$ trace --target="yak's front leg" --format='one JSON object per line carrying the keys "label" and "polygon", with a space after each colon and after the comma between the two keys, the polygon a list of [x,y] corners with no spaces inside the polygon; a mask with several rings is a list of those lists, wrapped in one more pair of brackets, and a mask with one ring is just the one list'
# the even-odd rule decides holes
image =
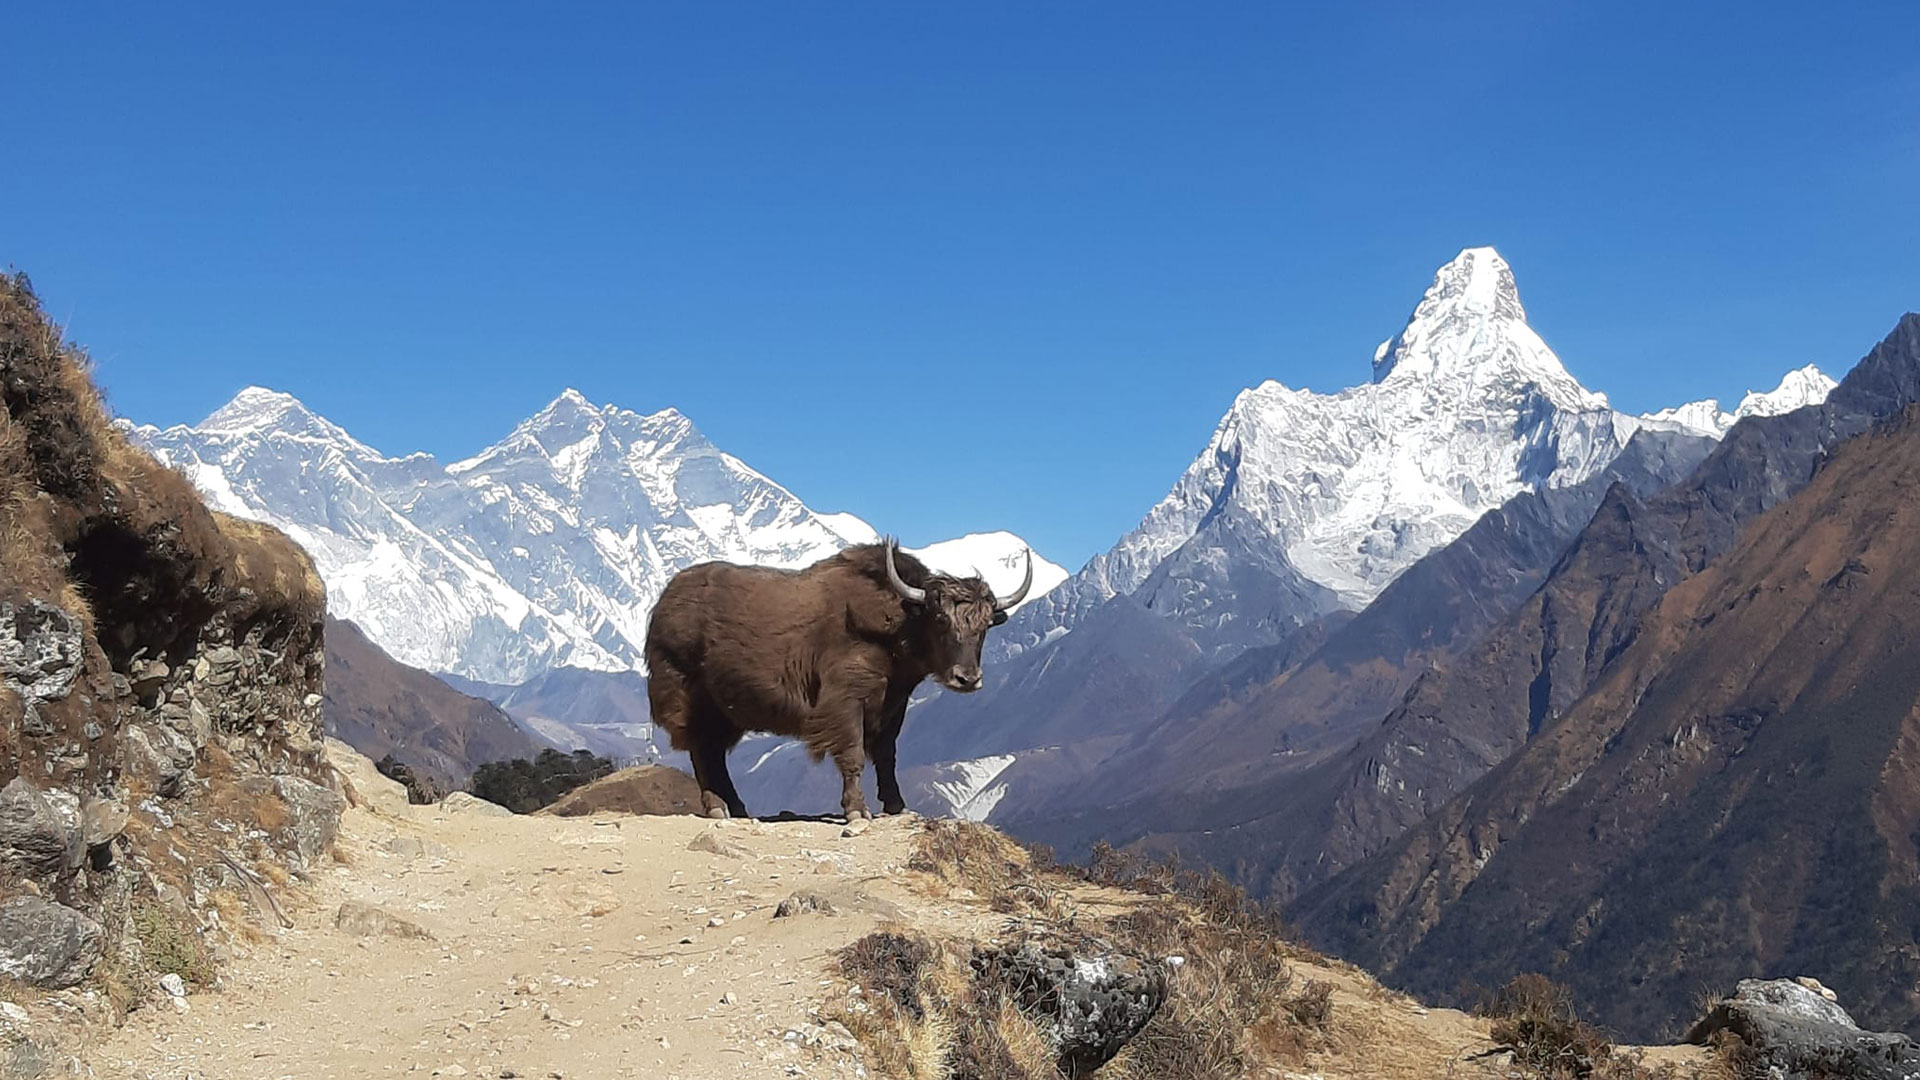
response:
{"label": "yak's front leg", "polygon": [[870,819],[872,815],[867,806],[861,786],[861,775],[865,766],[865,755],[861,742],[856,740],[852,745],[834,754],[834,760],[841,774],[843,786],[842,801],[843,814],[850,821],[858,819]]}
{"label": "yak's front leg", "polygon": [[869,730],[866,741],[866,752],[874,766],[877,788],[884,814],[895,815],[905,812],[906,806],[897,777],[897,742],[904,719],[908,698],[907,692],[897,694],[898,701],[892,695],[885,703],[878,728]]}

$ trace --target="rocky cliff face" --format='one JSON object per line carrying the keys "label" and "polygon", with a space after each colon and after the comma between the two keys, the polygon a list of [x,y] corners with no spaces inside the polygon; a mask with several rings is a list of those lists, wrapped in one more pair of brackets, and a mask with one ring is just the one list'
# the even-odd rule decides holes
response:
{"label": "rocky cliff face", "polygon": [[323,592],[309,560],[281,534],[209,511],[184,478],[160,466],[110,425],[78,351],[64,344],[21,276],[0,281],[0,687],[0,977],[57,990],[91,980],[114,988],[112,1002],[147,992],[158,970],[205,980],[224,919],[273,917],[256,907],[283,875],[302,873],[326,848],[342,805],[320,747]]}

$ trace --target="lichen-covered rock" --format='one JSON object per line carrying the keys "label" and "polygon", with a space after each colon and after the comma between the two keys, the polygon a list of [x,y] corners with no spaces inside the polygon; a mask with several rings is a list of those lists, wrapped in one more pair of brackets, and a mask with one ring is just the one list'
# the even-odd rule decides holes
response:
{"label": "lichen-covered rock", "polygon": [[1861,1031],[1847,1012],[1826,994],[1797,980],[1741,980],[1733,996],[1722,1001],[1687,1034],[1688,1042],[1705,1043],[1721,1030],[1736,1034],[1755,1052],[1774,1080],[1920,1080],[1920,1048],[1905,1034]]}
{"label": "lichen-covered rock", "polygon": [[346,800],[339,794],[316,783],[293,776],[279,775],[271,779],[272,790],[284,802],[289,819],[285,832],[299,853],[309,859],[319,856],[330,847],[337,832],[340,817],[346,808]]}
{"label": "lichen-covered rock", "polygon": [[35,599],[22,604],[0,603],[0,679],[16,692],[30,709],[37,702],[61,699],[73,688],[85,656],[80,622],[63,609]]}
{"label": "lichen-covered rock", "polygon": [[1116,951],[1028,943],[977,953],[972,964],[978,978],[1004,989],[1027,1015],[1034,1019],[1056,1054],[1058,1067],[1069,1077],[1085,1077],[1111,1059],[1154,1017],[1166,996],[1165,972],[1158,966]]}
{"label": "lichen-covered rock", "polygon": [[10,873],[45,881],[57,878],[79,866],[83,852],[79,833],[53,803],[21,777],[16,777],[0,789],[0,873]]}
{"label": "lichen-covered rock", "polygon": [[61,989],[73,986],[84,980],[102,953],[103,930],[97,922],[76,910],[26,894],[0,905],[0,976],[33,986]]}

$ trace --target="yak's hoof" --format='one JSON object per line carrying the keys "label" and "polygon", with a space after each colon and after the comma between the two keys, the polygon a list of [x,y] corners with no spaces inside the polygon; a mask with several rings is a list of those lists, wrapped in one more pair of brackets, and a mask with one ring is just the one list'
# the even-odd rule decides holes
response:
{"label": "yak's hoof", "polygon": [[729,819],[730,815],[728,808],[724,806],[713,806],[705,809],[704,816],[712,819],[721,820]]}
{"label": "yak's hoof", "polygon": [[851,810],[847,810],[844,815],[849,822],[858,821],[870,821],[874,818],[871,812],[864,807],[860,807]]}
{"label": "yak's hoof", "polygon": [[907,808],[903,801],[900,803],[888,803],[883,806],[883,813],[890,816],[896,816],[907,812]]}

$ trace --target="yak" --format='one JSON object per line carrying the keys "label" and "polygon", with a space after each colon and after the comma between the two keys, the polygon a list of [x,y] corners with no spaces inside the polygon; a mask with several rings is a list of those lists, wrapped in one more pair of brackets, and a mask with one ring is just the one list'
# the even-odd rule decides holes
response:
{"label": "yak", "polygon": [[689,753],[707,817],[748,816],[727,770],[726,755],[750,730],[797,737],[816,761],[832,756],[843,780],[842,811],[848,819],[871,817],[859,781],[867,759],[873,761],[883,812],[896,815],[906,809],[895,772],[896,746],[911,692],[929,676],[958,693],[973,692],[982,686],[981,651],[988,628],[1002,624],[1032,586],[1032,553],[1028,551],[1025,580],[1010,597],[996,597],[984,579],[935,573],[888,538],[883,543],[853,546],[799,571],[710,562],[689,567],[671,578],[651,616],[645,646],[651,719],[668,733],[673,748]]}

